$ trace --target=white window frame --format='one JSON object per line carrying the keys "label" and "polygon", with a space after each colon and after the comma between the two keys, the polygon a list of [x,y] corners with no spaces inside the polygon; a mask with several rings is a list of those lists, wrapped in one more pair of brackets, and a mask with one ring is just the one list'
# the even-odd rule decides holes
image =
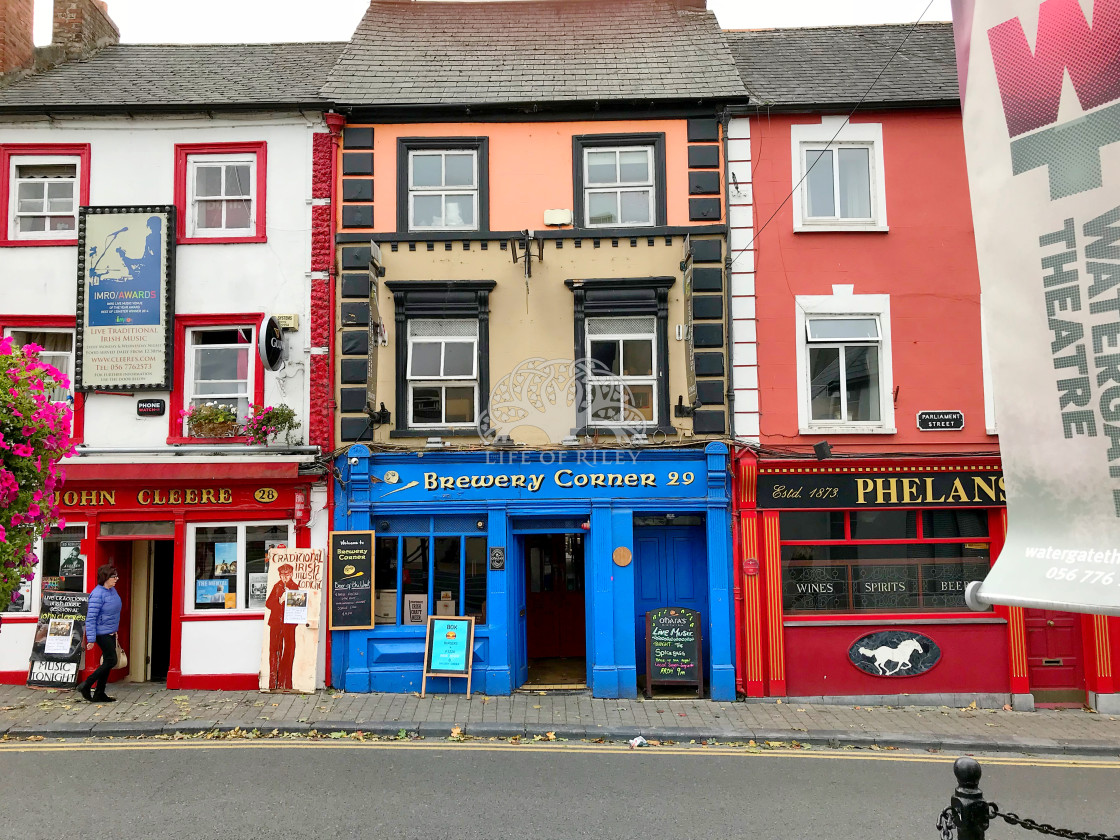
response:
{"label": "white window frame", "polygon": [[[246,528],[251,527],[277,527],[286,531],[285,546],[294,547],[295,525],[291,520],[249,520],[249,521],[188,523],[186,539],[186,573],[187,583],[184,594],[184,607],[186,612],[194,615],[227,616],[250,614],[262,615],[265,611],[264,607],[248,607],[239,605],[248,603],[248,594],[246,552]],[[237,528],[237,586],[239,606],[234,609],[198,609],[195,602],[196,560],[197,530],[201,528]]]}
{"label": "white window frame", "polygon": [[[658,380],[660,372],[658,368],[657,315],[607,316],[593,316],[585,317],[586,343],[584,349],[587,364],[587,383],[588,391],[599,385],[623,384],[628,388],[632,385],[650,386],[652,394],[651,403],[652,419],[638,421],[623,417],[615,422],[591,417],[591,403],[589,398],[587,405],[589,425],[596,427],[633,427],[637,425],[656,426],[659,417],[658,392]],[[624,361],[621,354],[625,351],[621,343],[628,340],[648,340],[651,348],[652,372],[647,376],[627,376],[622,373]],[[591,345],[593,341],[618,341],[620,346],[619,374],[596,375],[592,361]],[[647,318],[652,321],[652,331],[645,333],[607,332],[592,335],[590,325],[594,322],[619,321],[632,318]]]}
{"label": "white window frame", "polygon": [[[40,536],[36,539],[35,546],[36,557],[40,560],[34,567],[34,579],[23,584],[20,588],[25,592],[25,597],[30,606],[27,610],[16,612],[0,612],[0,616],[7,619],[12,619],[16,617],[38,616],[41,607],[44,547],[45,542],[44,537]],[[71,535],[67,538],[83,541],[88,537],[88,523],[68,521],[67,528],[81,528],[83,532],[81,536]],[[86,557],[86,570],[87,576],[89,571],[89,558]],[[83,592],[85,590],[83,581]]]}
{"label": "white window frame", "polygon": [[[847,122],[847,116],[822,116],[820,123],[791,125],[792,195],[794,232],[833,231],[887,232],[889,228],[887,222],[883,135],[881,124]],[[834,150],[846,147],[869,148],[869,166],[871,217],[867,219],[845,219],[837,217],[812,217],[808,216],[807,153],[827,148]],[[834,181],[838,182],[838,167],[834,167]]]}
{"label": "white window frame", "polygon": [[[252,152],[236,153],[193,153],[187,155],[186,190],[186,231],[189,238],[242,238],[255,235],[257,228],[258,205],[257,198],[257,177],[258,155]],[[249,194],[250,210],[247,227],[204,228],[199,225],[198,200],[220,200],[224,202],[243,199],[244,195],[225,197],[225,166],[230,165],[242,165],[249,164]],[[200,198],[196,194],[196,171],[199,166],[222,166],[222,197],[204,196]],[[226,217],[223,206],[223,223]]]}
{"label": "white window frame", "polygon": [[[246,390],[244,394],[211,394],[197,395],[197,398],[206,401],[246,398],[246,411],[254,403],[257,369],[255,357],[257,353],[257,327],[252,324],[229,324],[188,327],[185,334],[186,347],[183,377],[183,409],[189,409],[196,397],[194,393],[195,381],[195,363],[196,347],[225,348],[245,348],[247,352],[247,370]],[[195,334],[205,332],[240,330],[251,330],[251,338],[249,343],[232,345],[195,345],[192,340]],[[189,432],[185,420],[183,426],[184,437]],[[242,423],[248,418],[238,415],[238,422]]]}
{"label": "white window frame", "polygon": [[[81,202],[82,166],[81,158],[76,155],[17,155],[11,155],[9,172],[7,173],[9,190],[8,223],[8,239],[18,241],[51,240],[77,240],[78,209]],[[73,213],[74,227],[70,230],[20,231],[18,223],[18,197],[20,180],[17,176],[18,167],[37,165],[72,165],[76,168],[73,180]],[[36,182],[43,182],[43,179],[21,179]],[[69,215],[59,213],[51,214],[30,214],[33,215]],[[71,179],[52,179],[58,181]]]}
{"label": "white window frame", "polygon": [[[896,434],[893,395],[894,387],[889,295],[853,295],[848,287],[834,287],[834,294],[827,296],[797,296],[795,302],[798,423],[800,434],[811,435],[834,434]],[[828,316],[850,318],[859,317],[876,318],[879,325],[880,420],[874,421],[812,420],[811,393],[807,323],[809,319]],[[829,346],[824,343],[813,342],[814,346]]]}
{"label": "white window frame", "polygon": [[[656,222],[656,158],[654,145],[637,144],[635,145],[603,146],[584,146],[581,165],[583,174],[583,200],[584,226],[588,228],[609,228],[654,226]],[[614,152],[616,159],[616,168],[621,179],[621,171],[617,163],[620,152],[644,151],[647,156],[647,167],[648,179],[644,181],[619,181],[609,184],[600,183],[592,186],[588,176],[589,169],[588,156],[594,153]],[[621,193],[632,192],[641,189],[648,189],[648,222],[626,222],[621,219]],[[614,193],[618,218],[613,222],[595,223],[591,221],[590,198],[592,194],[607,194]]]}
{"label": "white window frame", "polygon": [[[478,319],[453,319],[471,322],[475,328],[474,336],[433,335],[429,336],[413,336],[412,330],[415,323],[448,320],[436,318],[417,318],[408,320],[406,377],[408,385],[407,392],[408,427],[420,429],[459,428],[473,428],[478,425],[479,413],[478,350]],[[446,400],[445,391],[446,387],[472,387],[474,397],[474,419],[469,422],[453,422],[423,423],[415,420],[413,412],[414,406],[413,393],[415,388],[441,388],[444,395],[441,399],[441,416],[446,418]],[[424,343],[441,343],[441,371],[444,364],[446,342],[462,343],[470,341],[474,348],[471,356],[473,376],[467,378],[455,375],[413,375],[413,341]]]}
{"label": "white window frame", "polygon": [[[475,231],[479,230],[479,150],[475,148],[420,148],[408,150],[407,176],[408,184],[408,218],[410,231],[423,231],[460,230]],[[413,161],[416,156],[439,156],[441,160],[441,178],[445,179],[446,167],[445,157],[449,154],[469,154],[473,161],[473,185],[469,187],[440,185],[436,186],[414,186],[413,181]],[[432,196],[437,195],[441,197],[444,210],[441,219],[446,217],[446,197],[451,196],[470,196],[473,201],[473,224],[450,225],[445,223],[436,225],[420,225],[415,222],[414,206],[416,195]]]}
{"label": "white window frame", "polygon": [[71,384],[67,390],[66,399],[54,401],[73,403],[73,392],[75,353],[75,330],[70,328],[27,326],[5,328],[4,337],[13,337],[18,333],[39,333],[62,334],[68,335],[70,339],[70,350],[66,353],[44,349],[39,355],[40,360],[52,365],[51,357],[63,355],[67,356],[69,360],[69,372],[65,372]]}

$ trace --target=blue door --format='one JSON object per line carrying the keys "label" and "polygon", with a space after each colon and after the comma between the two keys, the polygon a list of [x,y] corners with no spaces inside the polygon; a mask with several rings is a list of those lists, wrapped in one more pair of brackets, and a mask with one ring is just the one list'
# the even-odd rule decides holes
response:
{"label": "blue door", "polygon": [[709,625],[705,528],[697,526],[674,527],[668,526],[635,527],[635,562],[636,656],[637,674],[644,674],[646,665],[645,630],[645,612],[660,607],[683,607],[700,612],[704,629],[703,643],[705,664],[709,661],[709,640],[706,630]]}
{"label": "blue door", "polygon": [[514,653],[514,690],[524,684],[528,678],[527,631],[526,630],[526,567],[524,545],[524,535],[513,535],[511,543],[514,550],[512,556],[507,556],[506,567],[510,588],[509,593],[511,606],[515,610],[509,625],[513,637]]}

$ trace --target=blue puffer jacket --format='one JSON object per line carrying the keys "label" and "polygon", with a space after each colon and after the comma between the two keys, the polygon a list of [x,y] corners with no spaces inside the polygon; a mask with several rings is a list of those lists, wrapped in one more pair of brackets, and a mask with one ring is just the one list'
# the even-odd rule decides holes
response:
{"label": "blue puffer jacket", "polygon": [[85,625],[87,642],[95,642],[97,636],[115,633],[118,629],[122,607],[122,601],[115,588],[109,589],[102,585],[97,585],[90,594]]}

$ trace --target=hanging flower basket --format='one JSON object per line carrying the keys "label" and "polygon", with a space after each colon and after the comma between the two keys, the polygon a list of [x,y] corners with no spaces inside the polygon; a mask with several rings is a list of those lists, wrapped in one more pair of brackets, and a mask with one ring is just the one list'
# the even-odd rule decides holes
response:
{"label": "hanging flower basket", "polygon": [[201,420],[197,421],[191,420],[189,424],[189,436],[200,438],[216,438],[231,437],[235,435],[237,430],[237,425],[235,421],[211,421]]}

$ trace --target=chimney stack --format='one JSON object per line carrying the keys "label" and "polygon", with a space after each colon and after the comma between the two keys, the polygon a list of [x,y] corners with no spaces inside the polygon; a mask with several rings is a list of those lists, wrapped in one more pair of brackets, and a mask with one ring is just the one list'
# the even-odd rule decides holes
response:
{"label": "chimney stack", "polygon": [[60,54],[59,61],[80,59],[103,47],[119,43],[120,32],[108,15],[107,4],[101,0],[54,0],[52,45]]}
{"label": "chimney stack", "polygon": [[32,66],[34,58],[33,25],[33,14],[34,0],[0,0],[0,77],[15,70],[28,69]]}

